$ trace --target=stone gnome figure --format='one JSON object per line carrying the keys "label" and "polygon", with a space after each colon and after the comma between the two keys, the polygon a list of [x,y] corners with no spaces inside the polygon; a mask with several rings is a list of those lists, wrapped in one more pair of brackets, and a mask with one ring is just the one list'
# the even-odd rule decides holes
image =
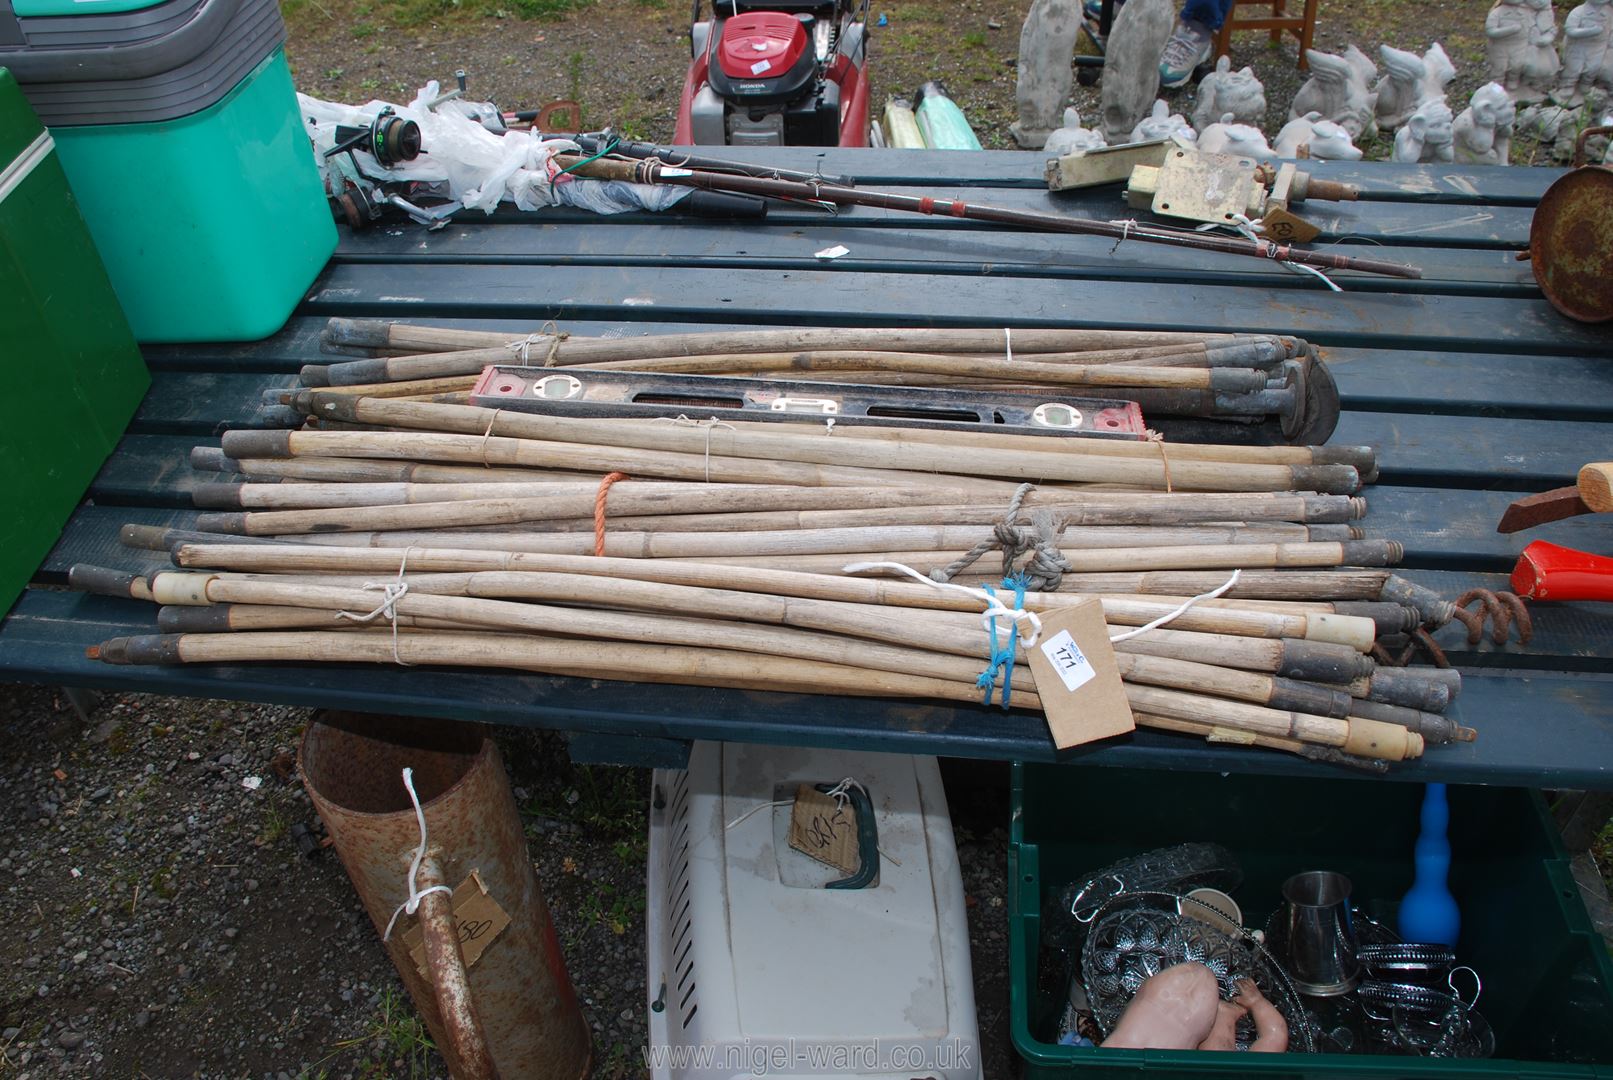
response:
{"label": "stone gnome figure", "polygon": [[1497,0],[1486,19],[1485,28],[1490,79],[1502,85],[1515,102],[1529,104],[1545,100],[1549,91],[1556,85],[1560,62],[1555,46],[1556,26],[1551,0]]}
{"label": "stone gnome figure", "polygon": [[1312,73],[1311,78],[1300,88],[1291,107],[1289,119],[1302,119],[1313,111],[1341,126],[1355,139],[1376,134],[1375,97],[1367,86],[1376,73],[1375,65],[1352,46],[1345,55],[1328,54],[1312,49],[1306,54]]}
{"label": "stone gnome figure", "polygon": [[1171,113],[1167,102],[1160,99],[1155,101],[1150,116],[1140,122],[1130,135],[1130,141],[1137,142],[1166,139],[1193,144],[1196,140],[1196,131],[1182,115]]}
{"label": "stone gnome figure", "polygon": [[1455,160],[1462,163],[1486,165],[1510,165],[1510,152],[1516,109],[1504,88],[1498,83],[1492,82],[1480,87],[1472,96],[1469,106],[1453,122],[1453,146]]}
{"label": "stone gnome figure", "polygon": [[1105,65],[1101,85],[1102,130],[1109,143],[1121,143],[1148,114],[1152,104],[1158,97],[1160,57],[1176,23],[1178,0],[1128,0],[1117,16],[1106,44]]}
{"label": "stone gnome figure", "polygon": [[1330,160],[1360,160],[1364,153],[1354,146],[1347,132],[1340,126],[1322,118],[1320,114],[1314,112],[1305,117],[1290,121],[1282,128],[1273,144],[1276,156],[1287,159],[1312,158]]}
{"label": "stone gnome figure", "polygon": [[1078,153],[1084,153],[1106,146],[1106,140],[1101,132],[1083,128],[1078,110],[1070,106],[1064,110],[1064,125],[1049,135],[1044,146],[1046,157],[1056,157]]}
{"label": "stone gnome figure", "polygon": [[1384,130],[1394,130],[1400,127],[1421,104],[1428,100],[1444,96],[1449,83],[1456,75],[1455,69],[1441,45],[1437,42],[1422,56],[1385,45],[1379,49],[1386,74],[1376,85],[1376,117],[1379,127]]}
{"label": "stone gnome figure", "polygon": [[1217,62],[1214,71],[1204,77],[1198,88],[1196,102],[1192,116],[1193,125],[1201,130],[1230,112],[1237,123],[1258,126],[1264,121],[1267,109],[1267,102],[1263,86],[1249,66],[1234,73],[1229,56],[1222,56]]}
{"label": "stone gnome figure", "polygon": [[1584,104],[1586,94],[1592,86],[1599,85],[1605,89],[1613,88],[1613,57],[1610,53],[1610,45],[1613,41],[1613,0],[1588,0],[1571,11],[1564,21],[1564,40],[1561,71],[1551,97],[1559,105],[1576,108]]}
{"label": "stone gnome figure", "polygon": [[1412,164],[1423,162],[1453,162],[1453,114],[1443,99],[1437,99],[1426,103],[1415,112],[1397,134],[1391,159],[1397,163]]}

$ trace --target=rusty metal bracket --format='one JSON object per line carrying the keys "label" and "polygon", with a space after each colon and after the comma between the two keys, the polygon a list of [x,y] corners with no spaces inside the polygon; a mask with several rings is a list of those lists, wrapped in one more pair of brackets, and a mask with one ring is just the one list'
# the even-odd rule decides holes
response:
{"label": "rusty metal bracket", "polygon": [[1497,645],[1506,645],[1513,626],[1517,627],[1519,644],[1528,644],[1533,634],[1532,618],[1522,599],[1512,592],[1475,588],[1461,594],[1456,600],[1445,623],[1426,623],[1405,635],[1387,636],[1374,643],[1370,654],[1382,665],[1405,667],[1421,653],[1427,656],[1437,668],[1448,668],[1452,666],[1446,652],[1434,639],[1430,631],[1453,621],[1459,622],[1467,629],[1467,644],[1476,645],[1483,639],[1488,621],[1490,640]]}
{"label": "rusty metal bracket", "polygon": [[1375,660],[1386,666],[1405,667],[1421,652],[1427,655],[1437,668],[1448,668],[1452,666],[1444,651],[1435,641],[1426,627],[1419,627],[1408,634],[1391,636],[1374,643],[1370,653]]}

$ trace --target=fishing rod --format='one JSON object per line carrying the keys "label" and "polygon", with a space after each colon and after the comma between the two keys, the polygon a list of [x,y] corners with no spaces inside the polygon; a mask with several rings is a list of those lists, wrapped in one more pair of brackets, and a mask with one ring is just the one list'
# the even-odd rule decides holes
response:
{"label": "fishing rod", "polygon": [[1302,249],[1260,238],[1249,240],[1169,229],[1137,221],[1108,221],[1013,209],[926,196],[913,196],[848,187],[817,178],[801,181],[725,173],[670,165],[658,158],[628,159],[555,154],[555,163],[564,170],[583,177],[651,184],[664,184],[769,197],[789,201],[839,205],[859,205],[931,215],[939,214],[1041,231],[1106,236],[1122,242],[1130,240],[1265,259],[1328,270],[1350,270],[1408,279],[1422,278],[1421,268],[1405,264]]}
{"label": "fishing rod", "polygon": [[570,137],[589,154],[610,154],[640,160],[655,160],[672,167],[690,168],[740,174],[746,176],[812,183],[830,183],[848,188],[855,187],[856,179],[843,175],[827,175],[780,168],[774,166],[740,162],[692,154],[684,147],[668,147],[653,143],[622,139],[607,131],[600,133],[583,133]]}

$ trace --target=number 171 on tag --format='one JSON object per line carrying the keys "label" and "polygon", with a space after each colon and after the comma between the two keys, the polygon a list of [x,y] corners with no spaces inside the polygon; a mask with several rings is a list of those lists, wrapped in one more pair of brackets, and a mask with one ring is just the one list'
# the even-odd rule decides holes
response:
{"label": "number 171 on tag", "polygon": [[1064,684],[1066,689],[1073,692],[1094,678],[1096,674],[1094,667],[1067,631],[1061,631],[1039,646]]}

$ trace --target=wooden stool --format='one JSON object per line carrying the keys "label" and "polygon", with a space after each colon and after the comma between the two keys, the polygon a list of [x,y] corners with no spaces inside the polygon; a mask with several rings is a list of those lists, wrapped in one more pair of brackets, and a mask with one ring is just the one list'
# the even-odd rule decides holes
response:
{"label": "wooden stool", "polygon": [[[1266,29],[1270,31],[1270,39],[1273,44],[1280,43],[1284,30],[1294,34],[1299,40],[1298,68],[1302,71],[1308,70],[1307,51],[1312,47],[1319,0],[1304,0],[1302,14],[1287,14],[1288,0],[1234,0],[1234,5],[1219,30],[1215,31],[1213,61],[1230,52],[1230,39],[1234,31]],[[1240,18],[1237,11],[1241,6],[1270,7],[1272,14]]]}

